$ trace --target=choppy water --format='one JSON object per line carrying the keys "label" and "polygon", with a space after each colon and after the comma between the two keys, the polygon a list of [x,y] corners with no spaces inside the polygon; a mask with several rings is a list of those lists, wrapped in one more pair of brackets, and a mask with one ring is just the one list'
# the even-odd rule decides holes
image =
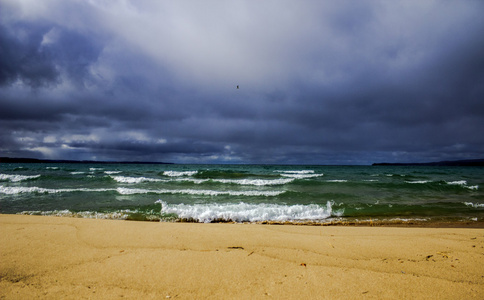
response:
{"label": "choppy water", "polygon": [[404,221],[435,222],[447,221],[460,222],[484,221],[484,167],[360,166],[290,166],[268,165],[178,165],[66,164],[2,164],[0,166],[0,213],[13,213],[142,220],[188,220],[202,222],[225,221],[248,222],[314,222],[318,223],[339,222],[400,222]]}

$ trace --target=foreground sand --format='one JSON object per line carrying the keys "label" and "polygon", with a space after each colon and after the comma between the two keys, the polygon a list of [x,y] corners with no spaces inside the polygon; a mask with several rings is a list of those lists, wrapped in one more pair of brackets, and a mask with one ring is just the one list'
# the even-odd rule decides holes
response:
{"label": "foreground sand", "polygon": [[0,215],[0,297],[9,299],[54,298],[110,298],[202,299],[206,298],[219,299],[299,299],[420,298],[459,299],[484,298],[484,229],[357,227],[331,227],[223,224],[159,223],[9,215]]}

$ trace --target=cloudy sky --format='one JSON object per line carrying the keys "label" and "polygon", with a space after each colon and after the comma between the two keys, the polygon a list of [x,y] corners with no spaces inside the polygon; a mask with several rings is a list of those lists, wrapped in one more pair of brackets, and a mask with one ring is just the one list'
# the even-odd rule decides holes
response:
{"label": "cloudy sky", "polygon": [[154,161],[194,163],[368,164],[374,162],[415,162],[479,158],[484,157],[484,0],[447,1],[287,1],[283,0],[247,1],[63,0],[0,0],[0,156],[56,159]]}

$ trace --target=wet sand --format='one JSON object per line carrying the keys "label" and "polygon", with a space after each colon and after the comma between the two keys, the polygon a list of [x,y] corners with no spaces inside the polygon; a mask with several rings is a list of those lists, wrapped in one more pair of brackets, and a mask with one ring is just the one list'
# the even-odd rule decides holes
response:
{"label": "wet sand", "polygon": [[484,228],[342,227],[246,224],[208,224],[139,222],[12,215],[0,215],[0,297],[8,299],[57,298],[91,298],[106,299],[127,298],[150,299],[335,299],[385,298],[412,299],[484,299]]}

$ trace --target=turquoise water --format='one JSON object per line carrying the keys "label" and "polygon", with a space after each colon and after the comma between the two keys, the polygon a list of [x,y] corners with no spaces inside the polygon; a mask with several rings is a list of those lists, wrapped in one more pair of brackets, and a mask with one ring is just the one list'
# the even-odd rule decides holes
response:
{"label": "turquoise water", "polygon": [[484,221],[484,167],[362,166],[291,166],[269,165],[217,165],[103,164],[59,164],[51,163],[11,164],[1,163],[0,168],[0,213],[12,213],[100,218],[171,221],[186,220],[201,222],[225,221],[248,222],[314,222],[318,223],[339,222],[407,222],[411,221],[426,222],[465,222]]}

